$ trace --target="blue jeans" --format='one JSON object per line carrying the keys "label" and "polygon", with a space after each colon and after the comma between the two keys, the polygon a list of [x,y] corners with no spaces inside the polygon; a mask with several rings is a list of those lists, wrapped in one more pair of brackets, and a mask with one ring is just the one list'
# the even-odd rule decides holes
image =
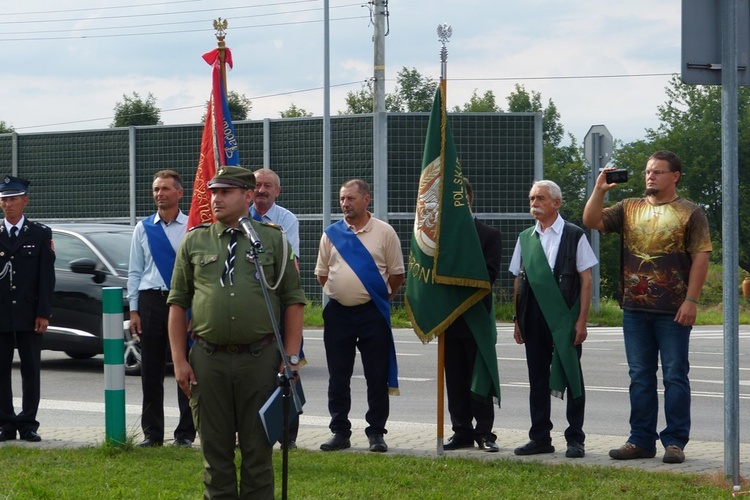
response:
{"label": "blue jeans", "polygon": [[[674,315],[639,312],[625,310],[623,316],[623,326],[626,355],[629,367],[631,413],[630,418],[631,434],[628,441],[646,450],[654,450],[657,438],[661,440],[664,447],[676,445],[683,449],[688,442],[691,423],[690,411],[691,397],[688,375],[689,369],[689,339],[692,326],[682,326],[674,320]],[[664,391],[664,401],[666,428],[657,435],[656,431],[659,406],[657,390],[657,374],[659,355],[661,359]]]}

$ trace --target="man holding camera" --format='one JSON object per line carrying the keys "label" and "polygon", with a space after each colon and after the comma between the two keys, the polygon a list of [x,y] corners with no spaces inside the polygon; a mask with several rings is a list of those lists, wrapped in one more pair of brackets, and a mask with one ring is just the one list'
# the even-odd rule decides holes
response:
{"label": "man holding camera", "polygon": [[[631,426],[630,436],[623,446],[608,453],[615,460],[653,458],[656,454],[655,440],[660,439],[665,449],[663,463],[682,463],[685,457],[683,450],[689,439],[691,397],[688,377],[689,336],[696,318],[698,301],[708,270],[709,254],[712,249],[706,216],[699,206],[677,195],[677,186],[682,175],[682,163],[678,156],[668,151],[656,151],[648,160],[645,171],[646,190],[644,198],[627,198],[604,210],[603,203],[606,192],[617,186],[617,182],[607,182],[607,173],[614,169],[606,169],[598,176],[594,190],[584,209],[583,221],[586,226],[606,233],[616,232],[622,235],[622,249],[619,299],[623,312],[623,333],[630,378]],[[658,414],[657,372],[660,357],[662,366],[666,428],[657,434],[656,430]]]}

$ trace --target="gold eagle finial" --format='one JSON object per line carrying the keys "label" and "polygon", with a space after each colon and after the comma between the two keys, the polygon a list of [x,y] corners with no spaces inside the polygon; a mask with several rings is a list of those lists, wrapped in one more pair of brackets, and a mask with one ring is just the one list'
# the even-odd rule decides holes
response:
{"label": "gold eagle finial", "polygon": [[228,21],[220,17],[213,21],[213,26],[216,31],[216,35],[217,39],[221,40],[225,37],[226,31],[228,27]]}

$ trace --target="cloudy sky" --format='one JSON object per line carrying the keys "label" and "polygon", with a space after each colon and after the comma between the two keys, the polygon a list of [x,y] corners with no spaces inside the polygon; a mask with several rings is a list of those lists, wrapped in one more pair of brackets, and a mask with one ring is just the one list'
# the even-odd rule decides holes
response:
{"label": "cloudy sky", "polygon": [[[226,43],[232,49],[235,65],[228,77],[229,88],[252,99],[251,119],[276,118],[293,103],[317,115],[323,115],[323,0],[29,0],[4,3],[0,26],[0,63],[3,68],[0,87],[0,119],[14,126],[19,133],[107,128],[112,120],[114,106],[126,93],[154,94],[165,124],[199,123],[210,89],[210,69],[200,56],[217,45],[211,21],[219,17],[230,20]],[[393,91],[397,72],[405,66],[438,80],[440,71],[437,24],[448,23],[454,30],[448,46],[448,107],[464,104],[476,89],[479,94],[492,89],[501,107],[517,82],[557,104],[563,125],[580,143],[591,125],[604,123],[615,138],[627,142],[643,138],[645,129],[657,126],[656,107],[665,101],[665,86],[680,67],[680,0],[527,0],[520,2],[481,0],[389,0],[389,33],[386,39],[386,91]],[[343,110],[346,92],[359,90],[373,72],[373,31],[367,1],[330,0],[330,54],[331,114]]]}

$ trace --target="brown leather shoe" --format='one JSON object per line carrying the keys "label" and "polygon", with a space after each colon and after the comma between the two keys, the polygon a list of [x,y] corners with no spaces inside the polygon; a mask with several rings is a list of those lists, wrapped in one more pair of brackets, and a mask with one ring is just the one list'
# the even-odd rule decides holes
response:
{"label": "brown leather shoe", "polygon": [[663,458],[663,463],[675,464],[684,463],[685,457],[683,450],[679,446],[675,445],[669,445],[665,448],[665,452]]}
{"label": "brown leather shoe", "polygon": [[630,442],[626,442],[624,445],[617,449],[613,449],[609,451],[609,455],[612,459],[619,460],[628,460],[642,458],[653,458],[656,454],[656,450],[648,450],[641,448]]}

